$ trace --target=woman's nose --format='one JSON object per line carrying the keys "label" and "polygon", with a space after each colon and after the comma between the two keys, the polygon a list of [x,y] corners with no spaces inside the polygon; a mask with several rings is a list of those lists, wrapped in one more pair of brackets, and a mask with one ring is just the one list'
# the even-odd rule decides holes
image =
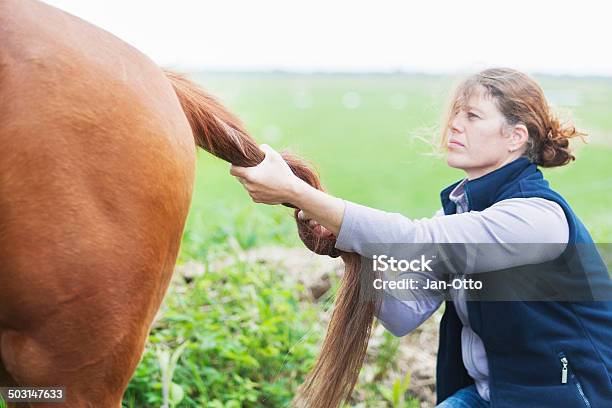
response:
{"label": "woman's nose", "polygon": [[464,129],[463,124],[460,118],[460,115],[455,115],[451,121],[450,126],[452,134],[453,133],[462,133]]}

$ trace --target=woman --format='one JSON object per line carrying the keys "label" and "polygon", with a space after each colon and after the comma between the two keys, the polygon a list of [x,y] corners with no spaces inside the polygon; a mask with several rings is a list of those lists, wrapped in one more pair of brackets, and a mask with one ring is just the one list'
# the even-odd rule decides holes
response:
{"label": "woman", "polygon": [[[367,243],[468,243],[491,244],[526,243],[554,243],[550,250],[522,256],[522,262],[543,265],[560,261],[568,249],[579,243],[593,244],[590,235],[564,199],[550,188],[537,167],[560,167],[574,159],[569,150],[569,138],[581,135],[573,126],[563,125],[550,111],[541,87],[525,74],[509,69],[489,69],[469,77],[457,88],[443,134],[447,165],[466,171],[466,177],[441,191],[442,209],[431,219],[412,220],[401,215],[368,208],[314,189],[295,176],[277,152],[263,144],[266,157],[260,165],[250,168],[232,166],[230,173],[238,178],[255,202],[269,204],[290,203],[301,209],[300,218],[307,219],[317,234],[337,236],[336,248],[371,257]],[[437,367],[437,387],[438,407],[503,407],[532,406],[595,407],[612,405],[612,302],[596,301],[554,302],[467,302],[462,290],[451,290],[452,301],[447,301],[441,325]],[[400,301],[392,296],[384,296],[377,316],[388,330],[399,336],[409,333],[431,315],[442,304],[441,300]]]}

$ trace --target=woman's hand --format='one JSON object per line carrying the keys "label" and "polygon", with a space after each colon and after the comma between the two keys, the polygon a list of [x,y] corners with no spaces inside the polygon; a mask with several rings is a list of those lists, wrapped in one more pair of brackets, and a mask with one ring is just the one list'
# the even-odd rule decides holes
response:
{"label": "woman's hand", "polygon": [[321,237],[326,238],[333,236],[332,232],[312,219],[308,219],[301,209],[298,213],[298,219],[302,221],[306,221],[315,234]]}
{"label": "woman's hand", "polygon": [[241,167],[232,165],[229,173],[239,179],[255,203],[275,204],[289,203],[302,210],[301,219],[309,221],[315,233],[325,237],[329,234],[337,236],[339,232],[345,206],[344,200],[332,196],[311,186],[296,176],[279,153],[264,143],[260,147],[265,153],[264,160],[255,167]]}
{"label": "woman's hand", "polygon": [[230,169],[230,174],[236,177],[243,185],[255,203],[276,204],[289,203],[293,204],[299,185],[304,182],[294,174],[287,163],[279,153],[266,144],[262,144],[260,147],[265,154],[264,160],[256,166],[252,167],[243,167],[232,165]]}

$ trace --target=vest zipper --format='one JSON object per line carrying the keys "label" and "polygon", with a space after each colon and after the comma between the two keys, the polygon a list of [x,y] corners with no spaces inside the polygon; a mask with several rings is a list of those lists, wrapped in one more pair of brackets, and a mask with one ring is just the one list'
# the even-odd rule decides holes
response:
{"label": "vest zipper", "polygon": [[561,378],[561,382],[562,384],[566,384],[567,383],[568,365],[568,361],[566,357],[562,357],[561,359],[562,365],[563,363]]}
{"label": "vest zipper", "polygon": [[587,408],[591,408],[591,405],[585,394],[580,382],[575,374],[572,369],[570,374],[570,369],[569,362],[567,358],[563,352],[559,354],[560,360],[562,365],[561,376],[561,383],[566,384],[568,380],[568,373],[574,384],[580,397]]}

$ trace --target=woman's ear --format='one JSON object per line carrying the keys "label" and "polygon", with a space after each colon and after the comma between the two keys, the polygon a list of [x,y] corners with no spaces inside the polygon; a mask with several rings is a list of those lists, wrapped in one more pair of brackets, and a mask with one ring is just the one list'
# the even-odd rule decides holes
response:
{"label": "woman's ear", "polygon": [[526,144],[529,137],[529,133],[527,128],[524,124],[520,124],[520,123],[513,126],[508,143],[509,144],[508,151],[513,152],[522,149]]}

